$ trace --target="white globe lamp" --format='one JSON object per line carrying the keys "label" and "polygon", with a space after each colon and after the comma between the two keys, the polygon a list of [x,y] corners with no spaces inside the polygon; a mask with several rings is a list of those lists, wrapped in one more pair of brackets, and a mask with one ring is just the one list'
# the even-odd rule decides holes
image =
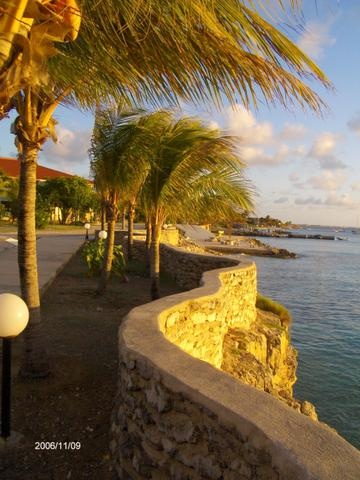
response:
{"label": "white globe lamp", "polygon": [[20,334],[25,328],[28,322],[29,316],[29,311],[25,302],[19,296],[9,293],[0,294],[0,338],[13,338]]}
{"label": "white globe lamp", "polygon": [[11,398],[11,340],[22,332],[27,325],[29,318],[29,311],[25,302],[19,296],[9,293],[4,293],[0,295],[0,337],[3,338],[2,359],[2,381],[1,404],[1,435],[2,441],[6,442],[10,436]]}

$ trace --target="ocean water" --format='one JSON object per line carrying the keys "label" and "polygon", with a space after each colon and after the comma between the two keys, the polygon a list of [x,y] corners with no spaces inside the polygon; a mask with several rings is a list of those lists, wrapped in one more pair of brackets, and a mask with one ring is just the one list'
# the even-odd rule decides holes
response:
{"label": "ocean water", "polygon": [[299,259],[279,259],[256,257],[250,257],[256,262],[258,269],[258,290],[265,295],[273,298],[284,304],[292,312],[293,320],[291,333],[293,345],[297,348],[299,354],[297,376],[294,393],[297,398],[306,399],[315,404],[320,419],[336,429],[340,434],[356,447],[360,449],[360,234],[354,234],[349,230],[337,233],[330,229],[307,231],[311,234],[321,233],[347,237],[348,241],[335,241],[300,239],[259,239],[278,247],[285,248],[298,254]]}

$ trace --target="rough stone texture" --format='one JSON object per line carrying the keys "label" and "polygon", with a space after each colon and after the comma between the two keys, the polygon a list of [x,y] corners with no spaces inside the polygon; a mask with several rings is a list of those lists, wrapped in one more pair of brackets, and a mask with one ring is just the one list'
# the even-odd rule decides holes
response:
{"label": "rough stone texture", "polygon": [[[239,263],[236,260],[225,257],[208,254],[191,253],[173,244],[163,242],[160,244],[161,266],[161,270],[167,272],[181,288],[188,290],[198,287],[201,282],[203,273],[207,271],[226,267],[235,266]],[[133,246],[133,257],[145,262],[147,259],[144,240],[135,239]],[[126,242],[122,241],[122,246],[126,252]],[[173,232],[173,230],[164,230],[164,232]]]}
{"label": "rough stone texture", "polygon": [[269,393],[298,411],[317,421],[317,416],[314,405],[307,401],[299,401],[293,398],[293,386],[296,381],[297,357],[297,352],[290,343],[289,326],[286,324],[282,324],[278,316],[268,312],[257,310],[256,320],[247,328],[242,327],[230,328],[224,336],[223,349],[223,360],[220,368],[247,384]]}
{"label": "rough stone texture", "polygon": [[[203,273],[207,271],[237,265],[237,261],[229,258],[195,253],[190,253],[179,248],[161,243],[161,266],[175,281],[181,287],[189,290],[199,286]],[[236,283],[239,277],[239,273],[233,273],[234,277],[228,282]],[[253,273],[255,272],[255,283],[256,281],[256,270],[254,266]],[[241,290],[245,292],[245,288]]]}
{"label": "rough stone texture", "polygon": [[[254,263],[242,269],[224,273],[220,273],[221,286],[218,292],[213,296],[183,302],[172,309],[168,309],[162,313],[159,319],[162,330],[169,340],[193,356],[220,368],[223,360],[223,339],[229,328],[241,327],[247,330],[256,318],[256,269]],[[183,259],[180,254],[174,270],[179,275],[181,271],[180,265]],[[180,279],[185,282],[185,275]]]}
{"label": "rough stone texture", "polygon": [[[302,415],[271,396],[241,382],[215,367],[226,364],[222,347],[223,339],[238,342],[235,349],[240,350],[246,345],[248,352],[259,364],[266,360],[272,381],[268,388],[289,393],[289,385],[283,382],[283,377],[290,376],[294,366],[285,363],[290,347],[285,332],[279,330],[278,335],[274,335],[275,319],[260,322],[255,307],[255,266],[247,264],[204,273],[200,288],[168,297],[134,309],[126,316],[119,333],[119,375],[118,390],[113,409],[111,435],[111,450],[114,467],[120,479],[159,479],[296,480],[358,480],[360,476],[360,453],[329,428]],[[164,246],[161,253],[174,262],[177,278],[189,287],[210,257],[198,258],[194,275],[186,277],[185,258],[176,259],[178,249]],[[241,332],[240,340],[234,340],[233,331]],[[249,328],[257,323],[259,327],[254,331]],[[304,404],[302,410],[309,410],[308,404]]]}

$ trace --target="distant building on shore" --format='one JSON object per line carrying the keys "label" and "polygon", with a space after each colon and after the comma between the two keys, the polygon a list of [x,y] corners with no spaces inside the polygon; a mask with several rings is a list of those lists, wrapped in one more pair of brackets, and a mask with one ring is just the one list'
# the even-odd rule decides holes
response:
{"label": "distant building on shore", "polygon": [[[0,169],[3,173],[12,178],[19,178],[20,172],[20,165],[19,160],[14,158],[4,157],[0,157]],[[56,178],[63,177],[70,178],[74,176],[68,173],[46,167],[37,164],[37,182],[45,181],[51,178]]]}
{"label": "distant building on shore", "polygon": [[[19,159],[7,157],[0,157],[0,172],[14,180],[18,180],[20,175],[20,164]],[[74,175],[37,164],[36,179],[37,183],[45,182],[46,180],[58,178],[72,178],[76,176]],[[0,189],[0,207],[2,203],[6,208],[9,204],[9,199],[6,188]],[[57,222],[61,221],[62,217],[62,212],[59,207],[55,206],[51,216],[52,217],[52,221]],[[93,185],[93,181],[87,179],[89,184]],[[92,211],[86,216],[92,217]]]}

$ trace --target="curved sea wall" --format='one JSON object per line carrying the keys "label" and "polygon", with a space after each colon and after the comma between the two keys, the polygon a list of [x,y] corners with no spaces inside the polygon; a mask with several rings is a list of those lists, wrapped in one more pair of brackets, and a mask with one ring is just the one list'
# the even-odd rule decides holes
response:
{"label": "curved sea wall", "polygon": [[252,263],[238,263],[229,259],[185,253],[176,248],[162,246],[162,260],[185,287],[190,260],[194,269],[189,276],[188,285],[194,282],[202,268],[208,268],[222,262],[230,266],[203,273],[200,287],[135,308],[125,318],[119,332],[119,381],[112,417],[111,450],[114,467],[120,479],[169,479],[280,480],[358,480],[360,476],[360,453],[330,428],[299,413],[270,395],[243,383],[219,369],[223,359],[223,338],[230,328],[248,328],[256,318],[256,269]]}

